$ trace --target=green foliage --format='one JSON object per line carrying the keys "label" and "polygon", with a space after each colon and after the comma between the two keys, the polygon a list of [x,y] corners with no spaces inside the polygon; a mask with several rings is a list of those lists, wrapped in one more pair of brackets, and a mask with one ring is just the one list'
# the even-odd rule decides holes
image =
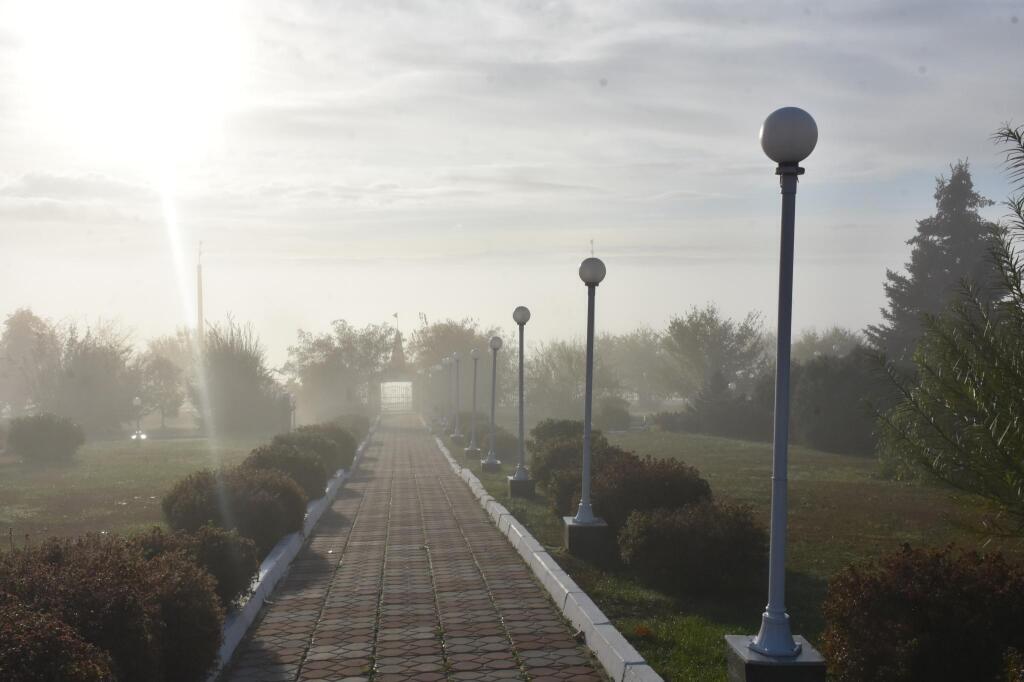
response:
{"label": "green foliage", "polygon": [[676,390],[685,394],[693,393],[713,381],[721,381],[726,384],[735,383],[742,391],[759,372],[764,362],[765,338],[762,319],[758,313],[751,312],[741,321],[723,317],[714,304],[709,304],[702,309],[693,307],[684,316],[671,318],[664,340],[665,349],[675,366]]}
{"label": "green foliage", "polygon": [[1005,679],[1003,662],[1009,648],[1024,648],[1024,633],[1019,625],[1024,621],[1024,568],[1007,562],[1000,554],[958,553],[949,548],[938,550],[915,550],[906,545],[901,551],[873,562],[848,568],[832,578],[823,608],[827,623],[821,646],[836,682],[879,680],[890,682],[993,680]]}
{"label": "green foliage", "polygon": [[622,334],[601,334],[595,341],[595,355],[608,368],[611,380],[607,385],[597,382],[603,389],[615,386],[624,391],[634,392],[637,397],[637,404],[643,407],[654,406],[674,392],[677,383],[670,380],[674,370],[672,360],[666,353],[663,335],[648,327],[641,326],[630,332]]}
{"label": "green foliage", "polygon": [[888,390],[884,383],[884,375],[876,359],[864,349],[858,348],[841,357],[822,355],[811,359],[800,367],[798,380],[794,386],[791,408],[791,432],[793,441],[816,449],[844,454],[873,455],[875,445],[873,432],[875,419],[874,410],[881,404]]}
{"label": "green foliage", "polygon": [[[582,455],[582,433],[574,436],[566,435],[559,435],[554,432],[555,425],[551,424],[550,435],[543,433],[538,434],[537,428],[530,432],[535,437],[531,441],[531,474],[542,485],[547,485],[556,471],[570,471],[579,474]],[[592,432],[591,440],[592,454],[609,446],[601,432]],[[571,425],[573,422],[560,422],[565,425]],[[570,431],[572,427],[566,426],[566,432]],[[544,426],[545,422],[537,427]]]}
{"label": "green foliage", "polygon": [[264,558],[283,535],[302,529],[307,498],[297,483],[287,476],[276,471],[238,467],[215,472],[207,470],[194,473],[179,481],[163,498],[162,505],[167,522],[173,529],[194,532],[207,524],[234,530],[255,542],[258,558]]}
{"label": "green foliage", "polygon": [[190,389],[193,404],[199,406],[202,413],[212,419],[212,429],[220,435],[265,434],[286,430],[290,422],[290,404],[287,397],[273,379],[266,364],[265,351],[251,324],[241,325],[229,318],[224,326],[213,325],[207,333],[203,353],[203,383],[193,384]]}
{"label": "green foliage", "polygon": [[[925,317],[924,334],[914,355],[917,376],[907,380],[890,367],[890,378],[900,394],[900,402],[880,418],[881,442],[886,455],[951,486],[984,497],[999,506],[1013,522],[1018,533],[1024,528],[1024,460],[1019,456],[1024,449],[1024,284],[1024,263],[1015,241],[1024,235],[1024,192],[1008,202],[1014,213],[1009,228],[996,236],[992,254],[998,281],[989,291],[976,284],[966,285],[960,299],[943,315]],[[1024,172],[1024,129],[1005,129],[999,138],[1010,146],[1011,174]]]}
{"label": "green foliage", "polygon": [[69,419],[48,413],[42,415],[15,418],[11,422],[7,440],[8,450],[28,462],[44,462],[65,461],[72,458],[85,441],[83,429]]}
{"label": "green foliage", "polygon": [[19,309],[4,319],[3,332],[0,336],[0,403],[7,403],[14,417],[25,415],[30,403],[41,404],[45,396],[52,395],[53,384],[60,366],[62,343],[56,328],[50,323],[37,316],[30,309]]}
{"label": "green foliage", "polygon": [[150,352],[140,358],[141,387],[140,396],[146,409],[159,411],[162,429],[166,427],[165,418],[177,416],[184,401],[185,396],[182,370],[172,359]]}
{"label": "green foliage", "polygon": [[[555,340],[538,344],[530,352],[526,370],[526,385],[530,394],[525,407],[532,412],[559,418],[575,417],[580,414],[585,388],[585,346],[580,340]],[[595,392],[618,389],[617,381],[605,357],[595,352],[593,372]]]}
{"label": "green foliage", "polygon": [[598,401],[597,409],[594,422],[603,429],[609,431],[617,431],[628,430],[630,423],[629,402],[622,398],[612,395],[602,396]]}
{"label": "green foliage", "polygon": [[842,358],[864,345],[864,337],[860,332],[837,326],[833,326],[820,331],[812,328],[803,330],[792,343],[791,350],[791,357],[793,362],[806,363],[816,358],[827,356]]}
{"label": "green foliage", "polygon": [[328,471],[332,473],[340,469],[350,469],[353,463],[357,446],[355,439],[348,430],[332,423],[303,426],[287,434],[281,434],[275,437],[273,442],[292,445],[300,449],[311,451],[318,455]]}
{"label": "green foliage", "polygon": [[[720,373],[715,373],[692,401],[682,412],[674,414],[662,413],[655,416],[655,422],[665,430],[682,431],[753,440],[765,440],[770,438],[772,433],[772,399],[765,400],[762,391],[755,391],[755,396],[749,396],[728,386]],[[766,381],[774,381],[766,372],[758,383],[758,390]],[[797,379],[798,368],[794,368],[793,379]]]}
{"label": "green foliage", "polygon": [[622,561],[652,584],[669,592],[696,595],[736,590],[743,591],[759,586],[767,561],[768,537],[764,529],[756,525],[750,507],[718,504],[703,500],[674,509],[652,509],[632,512],[617,537]]}
{"label": "green foliage", "polygon": [[592,495],[595,512],[606,521],[613,530],[621,529],[632,512],[668,508],[684,507],[711,499],[711,487],[696,469],[678,460],[666,459],[642,458],[610,446],[597,452],[592,483]]}
{"label": "green foliage", "polygon": [[326,334],[316,334],[299,330],[297,343],[288,349],[289,358],[283,370],[298,384],[297,398],[305,419],[327,421],[334,415],[368,403],[373,386],[373,381],[377,381],[390,356],[395,330],[390,324],[370,324],[360,329],[343,320],[335,320]]}
{"label": "green foliage", "polygon": [[[579,420],[559,419],[548,418],[539,422],[530,430],[527,445],[531,452],[535,453],[541,450],[551,442],[568,438],[582,438],[583,432],[583,422]],[[592,437],[599,431],[592,431]]]}
{"label": "green foliage", "polygon": [[950,178],[937,177],[935,190],[936,214],[918,222],[917,234],[907,242],[912,248],[910,261],[905,264],[906,272],[887,271],[886,293],[888,306],[882,310],[883,323],[867,327],[866,334],[873,347],[898,364],[910,361],[923,330],[921,326],[926,315],[938,315],[957,295],[965,278],[987,288],[995,276],[989,256],[990,250],[997,245],[996,225],[983,219],[977,211],[993,203],[975,192],[968,163],[960,161],[951,167]]}
{"label": "green foliage", "polygon": [[114,682],[110,658],[104,651],[86,641],[70,626],[51,615],[29,608],[12,595],[0,594],[0,679],[19,682]]}
{"label": "green foliage", "polygon": [[193,532],[168,533],[157,527],[131,538],[132,542],[140,548],[147,559],[173,552],[182,553],[212,576],[216,584],[216,592],[223,606],[228,607],[250,593],[253,579],[258,575],[259,567],[254,542],[232,530],[226,530],[212,526],[203,526]]}
{"label": "green foliage", "polygon": [[242,466],[254,469],[279,471],[298,483],[308,499],[317,499],[324,496],[328,475],[320,456],[316,453],[281,442],[276,442],[270,445],[261,446],[253,450]]}

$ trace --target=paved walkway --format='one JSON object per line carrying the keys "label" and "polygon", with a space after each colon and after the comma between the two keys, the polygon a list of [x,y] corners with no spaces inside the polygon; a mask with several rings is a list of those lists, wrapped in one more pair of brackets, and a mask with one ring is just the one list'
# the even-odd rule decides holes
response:
{"label": "paved walkway", "polygon": [[319,523],[309,544],[297,557],[287,578],[279,585],[225,677],[230,681],[355,680],[393,681],[406,680],[513,680],[597,682],[607,679],[596,670],[525,563],[492,524],[464,482],[455,475],[426,430],[413,417],[391,417],[382,422],[357,472]]}

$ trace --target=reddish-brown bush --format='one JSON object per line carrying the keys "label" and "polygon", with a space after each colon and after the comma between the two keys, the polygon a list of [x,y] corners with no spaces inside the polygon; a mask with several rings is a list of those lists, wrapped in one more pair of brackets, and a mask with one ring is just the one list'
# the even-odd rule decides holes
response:
{"label": "reddish-brown bush", "polygon": [[827,623],[821,644],[833,678],[840,682],[869,680],[950,682],[1004,680],[1013,660],[1003,661],[1010,648],[1024,649],[1024,567],[1008,562],[1001,554],[983,555],[973,552],[958,552],[952,548],[921,550],[908,547],[876,561],[848,567],[831,579],[823,611]]}
{"label": "reddish-brown bush", "polygon": [[0,594],[0,679],[15,682],[114,682],[110,659],[107,653],[87,642],[71,627],[53,616],[31,609],[12,595]]}

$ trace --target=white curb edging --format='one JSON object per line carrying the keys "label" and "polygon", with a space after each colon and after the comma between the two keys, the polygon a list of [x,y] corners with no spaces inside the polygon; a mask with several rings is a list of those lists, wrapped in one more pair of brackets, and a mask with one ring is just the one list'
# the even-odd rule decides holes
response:
{"label": "white curb edging", "polygon": [[648,665],[642,656],[621,634],[591,599],[557,563],[544,547],[532,535],[502,504],[486,492],[482,484],[469,468],[464,467],[455,460],[440,438],[435,435],[435,442],[457,475],[465,481],[495,524],[526,562],[563,614],[577,630],[584,633],[586,646],[594,653],[607,674],[616,682],[663,682],[663,678]]}
{"label": "white curb edging", "polygon": [[222,644],[218,652],[217,662],[207,678],[207,682],[215,682],[231,660],[236,649],[255,620],[265,601],[281,579],[286,575],[292,561],[302,548],[324,512],[332,505],[338,493],[357,468],[379,424],[380,416],[372,423],[366,436],[357,449],[350,470],[339,470],[328,482],[324,496],[308,503],[302,531],[283,536],[261,563],[252,593],[243,606],[227,615],[222,630]]}

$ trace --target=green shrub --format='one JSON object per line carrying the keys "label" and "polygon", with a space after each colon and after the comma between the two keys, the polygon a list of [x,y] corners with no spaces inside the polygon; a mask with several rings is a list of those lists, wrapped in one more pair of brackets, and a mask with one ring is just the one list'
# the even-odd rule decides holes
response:
{"label": "green shrub", "polygon": [[256,557],[255,545],[251,539],[243,537],[234,530],[226,530],[212,526],[203,526],[194,532],[167,533],[156,526],[147,532],[133,537],[132,541],[140,547],[147,559],[171,552],[181,552],[212,576],[216,584],[216,591],[222,605],[229,606],[250,593],[253,580],[259,572],[259,563]]}
{"label": "green shrub", "polygon": [[597,411],[593,422],[599,425],[602,429],[610,431],[619,431],[628,430],[630,423],[629,402],[622,398],[610,395],[602,397],[598,402]]}
{"label": "green shrub", "polygon": [[289,444],[299,448],[313,451],[320,457],[329,473],[333,474],[339,469],[351,469],[357,449],[357,444],[353,435],[343,428],[329,424],[320,424],[300,427],[288,434],[282,434],[275,437],[274,442]]}
{"label": "green shrub", "polygon": [[47,413],[40,415],[16,418],[11,421],[7,442],[9,451],[26,461],[37,462],[69,460],[85,442],[84,430],[69,419],[52,414]]}
{"label": "green shrub", "polygon": [[833,678],[840,682],[868,680],[950,682],[1005,680],[1004,657],[1010,649],[1024,649],[1024,566],[1009,563],[1001,554],[982,555],[975,552],[957,552],[953,548],[921,550],[904,545],[902,550],[878,560],[848,567],[832,578],[823,607],[826,625],[821,644]]}
{"label": "green shrub", "polygon": [[[582,434],[574,436],[567,436],[546,438],[540,441],[535,439],[531,442],[538,444],[536,449],[531,450],[530,469],[533,476],[541,485],[548,486],[553,476],[556,471],[566,471],[575,472],[578,477],[582,463]],[[603,452],[612,447],[600,432],[593,431],[591,441],[591,450],[595,464],[598,459],[597,453]]]}
{"label": "green shrub", "polygon": [[592,482],[592,499],[595,512],[606,521],[613,530],[621,528],[633,511],[678,508],[712,499],[710,484],[700,476],[698,470],[677,460],[668,459],[640,458],[610,446],[600,453],[600,461],[595,464]]}
{"label": "green shrub", "polygon": [[215,472],[203,471],[192,474],[178,482],[163,498],[162,507],[168,523],[173,529],[193,532],[206,525],[237,530],[241,535],[254,541],[259,559],[265,557],[281,537],[302,528],[307,498],[297,483],[287,476],[276,471],[239,467]]}
{"label": "green shrub", "polygon": [[527,444],[531,452],[535,453],[543,449],[549,444],[553,442],[568,439],[582,438],[583,432],[583,421],[575,420],[553,419],[549,418],[539,422],[530,430]]}
{"label": "green shrub", "polygon": [[109,655],[83,639],[73,628],[51,615],[31,609],[11,595],[0,594],[0,679],[21,682],[110,682],[114,680]]}
{"label": "green shrub", "polygon": [[124,681],[159,681],[164,678],[161,657],[161,628],[157,606],[149,593],[148,563],[139,550],[120,538],[90,535],[74,540],[52,539],[36,546],[0,556],[0,590],[16,596],[29,608],[49,615],[68,624],[86,641],[109,654],[116,679]]}
{"label": "green shrub", "polygon": [[[298,483],[308,499],[318,499],[324,495],[328,477],[325,467],[320,457],[309,450],[304,450],[275,440],[274,444],[257,447],[243,462],[241,466],[255,469],[279,471]],[[326,442],[322,439],[315,439]]]}
{"label": "green shrub", "polygon": [[156,557],[149,562],[147,573],[147,596],[155,603],[160,626],[160,649],[165,679],[169,682],[201,681],[215,662],[222,640],[223,610],[216,592],[216,584],[213,577],[184,554],[173,552]]}
{"label": "green shrub", "polygon": [[371,419],[365,415],[359,414],[350,414],[337,417],[329,423],[321,425],[325,427],[332,426],[338,427],[351,435],[355,440],[356,444],[360,443],[368,436],[371,425]]}
{"label": "green shrub", "polygon": [[750,507],[715,504],[706,500],[677,509],[663,509],[632,512],[618,535],[619,550],[622,561],[649,582],[667,591],[691,595],[746,589],[758,586],[767,563],[768,538],[765,531],[755,523]]}
{"label": "green shrub", "polygon": [[1004,655],[1004,671],[1003,678],[1004,682],[1024,682],[1024,655],[1019,650],[1010,648]]}

